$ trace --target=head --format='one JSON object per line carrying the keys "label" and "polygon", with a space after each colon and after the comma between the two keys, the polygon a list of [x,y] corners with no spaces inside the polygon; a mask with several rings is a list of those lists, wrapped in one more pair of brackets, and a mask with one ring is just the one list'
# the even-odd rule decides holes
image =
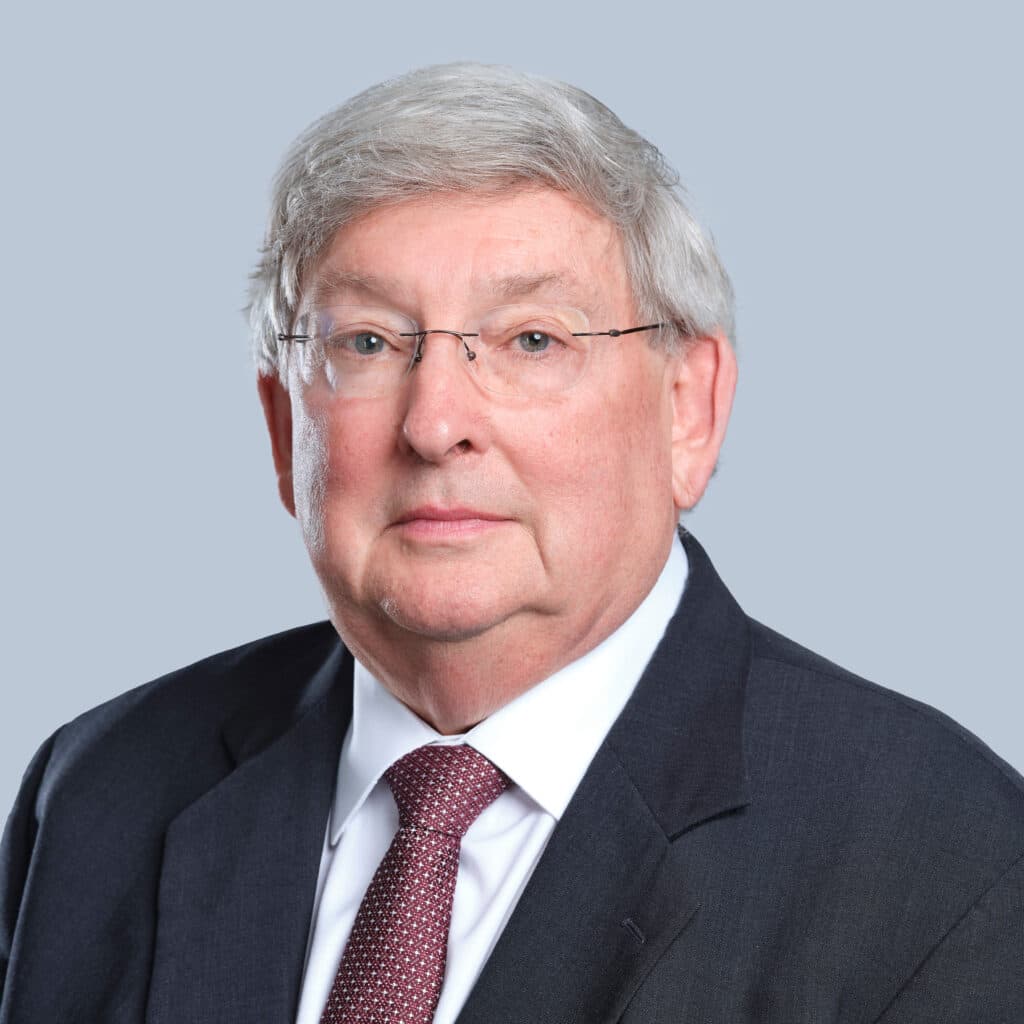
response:
{"label": "head", "polygon": [[[254,348],[283,502],[299,521],[336,625],[347,643],[407,703],[441,728],[467,725],[595,645],[629,616],[664,564],[677,514],[700,499],[724,435],[734,379],[731,288],[710,241],[684,207],[675,177],[654,147],[593,98],[570,86],[491,66],[455,65],[422,70],[369,89],[313,125],[292,147],[277,181],[267,243],[254,279],[251,308]],[[453,334],[430,335],[397,392],[346,396],[290,342],[280,342],[318,294],[338,304],[385,311],[418,329],[473,330],[510,297],[545,310],[574,310],[597,332],[659,322],[661,329],[636,335],[588,339],[586,374],[563,393],[529,396],[491,393],[467,369],[466,349]]]}

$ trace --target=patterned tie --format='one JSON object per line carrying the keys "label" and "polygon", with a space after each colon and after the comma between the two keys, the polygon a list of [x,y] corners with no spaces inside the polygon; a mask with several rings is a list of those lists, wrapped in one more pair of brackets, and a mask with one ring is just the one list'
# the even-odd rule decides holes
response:
{"label": "patterned tie", "polygon": [[320,1021],[324,1024],[431,1024],[444,977],[448,936],[462,837],[479,814],[511,784],[509,778],[471,746],[431,745],[416,749],[394,763],[385,774],[399,811],[399,828],[364,895]]}

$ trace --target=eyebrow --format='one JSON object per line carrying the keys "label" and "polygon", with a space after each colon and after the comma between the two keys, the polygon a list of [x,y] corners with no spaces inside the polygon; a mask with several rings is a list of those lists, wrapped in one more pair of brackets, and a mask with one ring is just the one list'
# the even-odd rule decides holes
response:
{"label": "eyebrow", "polygon": [[572,278],[560,272],[546,272],[534,274],[517,274],[490,280],[490,285],[492,292],[504,299],[516,299],[526,297],[545,290],[556,290],[566,293],[571,293],[574,287],[578,287],[578,283]]}
{"label": "eyebrow", "polygon": [[342,292],[351,291],[366,293],[385,299],[396,290],[397,286],[373,276],[350,271],[332,270],[325,271],[318,275],[311,289],[313,303],[320,304]]}

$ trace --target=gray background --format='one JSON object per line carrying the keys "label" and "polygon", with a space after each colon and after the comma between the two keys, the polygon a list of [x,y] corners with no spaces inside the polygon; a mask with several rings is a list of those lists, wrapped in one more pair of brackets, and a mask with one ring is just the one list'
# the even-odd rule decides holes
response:
{"label": "gray background", "polygon": [[1022,571],[1020,457],[1022,179],[1020,22],[1008,4],[819,5],[515,4],[324,5],[32,6],[4,18],[4,316],[3,703],[0,718],[0,817],[34,748],[61,722],[120,691],[217,650],[323,615],[321,601],[293,523],[278,506],[241,315],[248,272],[261,239],[270,178],[287,143],[314,117],[359,89],[418,64],[465,58],[507,63],[570,80],[594,93],[661,146],[689,186],[697,212],[715,233],[739,294],[741,381],[734,420],[717,479],[691,524],[748,612],[852,669],[948,711],[1018,767],[1024,766],[1017,639]]}

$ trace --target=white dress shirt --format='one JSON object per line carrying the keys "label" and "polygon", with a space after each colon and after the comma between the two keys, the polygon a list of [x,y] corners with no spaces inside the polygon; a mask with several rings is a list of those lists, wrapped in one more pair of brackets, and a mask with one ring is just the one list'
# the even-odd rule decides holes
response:
{"label": "white dress shirt", "polygon": [[398,812],[383,774],[390,765],[415,748],[429,743],[468,743],[503,770],[514,784],[478,816],[462,840],[448,946],[447,967],[433,1024],[453,1024],[516,905],[552,833],[603,740],[637,684],[683,594],[688,565],[678,538],[654,587],[629,619],[592,651],[530,689],[461,736],[442,736],[392,696],[359,662],[355,663],[352,719],[341,750],[334,801],[324,841],[297,1024],[318,1024],[363,896],[398,827]]}

